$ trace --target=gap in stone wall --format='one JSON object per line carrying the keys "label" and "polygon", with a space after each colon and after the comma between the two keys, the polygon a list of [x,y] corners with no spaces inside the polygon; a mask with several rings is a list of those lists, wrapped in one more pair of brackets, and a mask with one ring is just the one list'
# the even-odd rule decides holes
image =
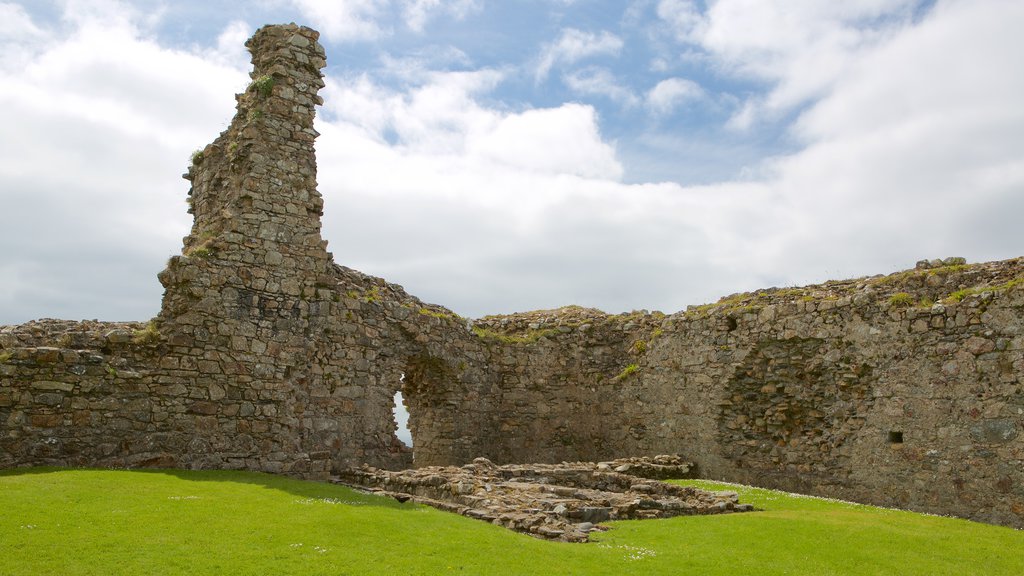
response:
{"label": "gap in stone wall", "polygon": [[[405,446],[413,448],[413,440],[409,424],[409,413],[404,400],[401,390],[397,390],[393,397],[393,417],[397,426],[396,436]],[[401,373],[399,380],[404,383],[405,374]]]}

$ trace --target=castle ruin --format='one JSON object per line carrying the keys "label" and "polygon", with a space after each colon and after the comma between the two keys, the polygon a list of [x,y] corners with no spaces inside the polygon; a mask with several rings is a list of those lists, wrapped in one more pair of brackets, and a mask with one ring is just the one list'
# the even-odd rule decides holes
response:
{"label": "castle ruin", "polygon": [[[409,295],[400,287],[335,264],[319,232],[323,201],[317,190],[313,122],[325,59],[316,31],[293,25],[263,27],[248,42],[254,69],[230,127],[195,157],[187,174],[194,224],[182,250],[158,276],[166,291],[159,315],[148,324],[42,320],[0,328],[0,468],[37,465],[248,469],[316,479],[366,463],[382,468],[468,463],[481,456],[498,463],[608,460],[625,456],[680,454],[696,463],[699,476],[1024,527],[1024,258],[970,266],[958,260],[924,263],[907,272],[792,289],[767,289],[669,315],[645,312],[615,315],[578,307],[469,320]],[[397,441],[392,411],[394,393],[401,390],[408,407],[414,450]]]}

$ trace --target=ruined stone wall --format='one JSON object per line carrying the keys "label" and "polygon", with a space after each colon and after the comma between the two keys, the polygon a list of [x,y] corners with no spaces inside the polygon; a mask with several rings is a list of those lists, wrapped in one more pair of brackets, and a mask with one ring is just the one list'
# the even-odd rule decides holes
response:
{"label": "ruined stone wall", "polygon": [[838,282],[802,290],[767,292],[733,300],[710,310],[672,316],[665,324],[666,339],[644,359],[640,383],[665,409],[660,415],[671,431],[672,444],[658,443],[662,450],[675,446],[693,457],[707,476],[1013,525],[1024,525],[1024,259],[986,265],[937,267],[860,281]]}
{"label": "ruined stone wall", "polygon": [[[638,432],[647,426],[632,410],[623,410],[623,404],[644,403],[624,381],[630,375],[623,373],[627,366],[638,361],[642,354],[643,342],[662,320],[663,314],[638,313],[613,317],[592,309],[569,307],[557,310],[485,318],[473,321],[474,332],[484,346],[484,364],[491,376],[487,393],[493,405],[486,429],[477,430],[471,439],[476,445],[475,452],[499,462],[523,462],[596,461],[639,451],[650,452]],[[417,462],[453,463],[461,460],[445,454],[433,454],[429,447],[417,445]],[[421,397],[413,393],[407,395],[414,408]],[[413,420],[420,416],[412,409]]]}
{"label": "ruined stone wall", "polygon": [[699,475],[1024,527],[1024,258],[988,264],[926,267],[889,276],[737,295],[666,317],[655,314],[609,316],[575,309],[483,319],[484,338],[489,344],[489,367],[499,375],[493,434],[487,438],[492,456],[502,462],[594,460],[628,454],[680,453],[697,463]]}
{"label": "ruined stone wall", "polygon": [[[149,323],[39,321],[0,329],[0,467],[48,464],[255,469],[317,479],[362,462],[383,468],[466,463],[481,455],[499,463],[600,460],[665,453],[682,454],[708,476],[1024,527],[1024,259],[973,265],[950,261],[888,276],[737,295],[669,316],[647,312],[613,315],[576,307],[467,321],[439,306],[424,304],[397,286],[335,264],[320,234],[321,198],[316,188],[313,121],[325,58],[315,30],[289,25],[264,27],[249,42],[254,69],[230,127],[195,157],[187,175],[194,227],[159,278],[166,289],[160,315]],[[391,397],[401,388],[409,410],[416,457],[396,439]]]}
{"label": "ruined stone wall", "polygon": [[[292,25],[264,27],[247,44],[253,55],[252,82],[238,100],[237,112],[228,130],[194,156],[188,172],[190,209],[196,220],[180,254],[158,275],[166,290],[160,315],[147,325],[43,321],[0,329],[0,467],[42,464],[255,469],[324,479],[331,471],[365,462],[390,469],[411,465],[411,452],[396,440],[391,397],[402,385],[402,375],[420,365],[455,366],[471,380],[483,372],[463,359],[473,357],[474,338],[463,321],[442,308],[421,303],[398,287],[334,264],[319,231],[323,202],[316,188],[313,122],[325,59],[315,30]],[[445,439],[481,426],[478,422],[443,431]],[[460,423],[487,412],[486,397]],[[426,446],[435,433],[423,425]]]}

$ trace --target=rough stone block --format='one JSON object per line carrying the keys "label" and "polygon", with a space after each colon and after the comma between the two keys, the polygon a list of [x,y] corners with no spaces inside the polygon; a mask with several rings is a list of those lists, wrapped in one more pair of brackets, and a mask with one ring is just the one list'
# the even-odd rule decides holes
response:
{"label": "rough stone block", "polygon": [[38,404],[42,404],[48,406],[58,406],[64,402],[64,395],[57,393],[43,393],[39,394],[35,394],[33,400]]}
{"label": "rough stone block", "polygon": [[70,392],[74,389],[75,385],[69,382],[49,381],[34,381],[31,385],[33,389],[40,390],[56,390],[66,392]]}
{"label": "rough stone block", "polygon": [[993,419],[982,422],[971,427],[970,432],[972,438],[979,442],[986,443],[1005,443],[1014,440],[1018,435],[1018,426],[1016,420],[1012,419]]}
{"label": "rough stone block", "polygon": [[217,414],[219,410],[219,404],[214,402],[204,401],[198,401],[191,404],[188,411],[191,413],[205,415],[210,415]]}
{"label": "rough stone block", "polygon": [[29,421],[32,426],[42,428],[52,428],[60,426],[64,417],[59,414],[35,414],[30,416],[29,417]]}

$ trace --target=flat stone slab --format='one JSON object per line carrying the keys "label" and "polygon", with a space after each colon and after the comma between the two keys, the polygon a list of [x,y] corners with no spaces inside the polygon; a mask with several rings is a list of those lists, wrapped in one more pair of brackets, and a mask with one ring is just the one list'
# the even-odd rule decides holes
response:
{"label": "flat stone slab", "polygon": [[608,530],[601,522],[616,520],[664,518],[683,515],[711,514],[750,511],[753,506],[739,503],[736,492],[713,492],[666,483],[653,478],[687,477],[694,467],[677,456],[657,456],[652,458],[633,458],[597,463],[592,462],[497,465],[482,457],[462,467],[426,467],[401,471],[388,471],[366,466],[345,471],[332,482],[395,498],[402,502],[409,500],[491,523],[540,538],[572,542],[587,542],[590,532]]}

